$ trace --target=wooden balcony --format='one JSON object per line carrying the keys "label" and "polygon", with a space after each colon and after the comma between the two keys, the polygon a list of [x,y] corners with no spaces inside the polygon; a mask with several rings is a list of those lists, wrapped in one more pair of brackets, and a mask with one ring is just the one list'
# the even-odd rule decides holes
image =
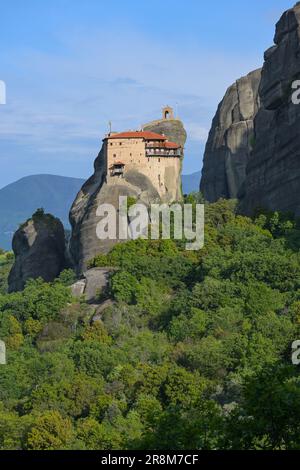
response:
{"label": "wooden balcony", "polygon": [[123,176],[124,174],[125,164],[121,162],[117,162],[115,164],[111,165],[110,169],[109,167],[111,177],[112,176]]}
{"label": "wooden balcony", "polygon": [[156,148],[154,149],[146,148],[146,156],[149,157],[182,157],[182,153],[181,149],[172,149]]}

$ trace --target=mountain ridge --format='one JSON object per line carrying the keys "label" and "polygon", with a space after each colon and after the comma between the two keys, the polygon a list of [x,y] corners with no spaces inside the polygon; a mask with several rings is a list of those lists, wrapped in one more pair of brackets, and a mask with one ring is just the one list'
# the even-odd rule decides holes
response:
{"label": "mountain ridge", "polygon": [[79,178],[74,178],[55,175],[41,174],[24,177],[0,189],[0,247],[7,250],[11,248],[11,242],[13,234],[21,223],[28,219],[38,208],[44,208],[46,212],[53,213],[56,217],[60,218],[65,227],[69,229],[68,212],[73,199],[76,195],[80,188],[83,180]]}

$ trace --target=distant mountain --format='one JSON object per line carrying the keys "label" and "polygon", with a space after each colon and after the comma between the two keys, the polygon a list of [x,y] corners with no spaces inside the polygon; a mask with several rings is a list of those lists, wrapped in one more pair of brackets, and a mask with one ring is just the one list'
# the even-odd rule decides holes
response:
{"label": "distant mountain", "polygon": [[46,212],[51,213],[61,219],[65,227],[69,228],[68,214],[71,206],[84,181],[82,179],[49,175],[35,175],[33,176],[25,177],[5,187],[0,190],[0,247],[7,250],[11,249],[11,242],[13,234],[20,224],[27,220],[38,208],[44,208]]}
{"label": "distant mountain", "polygon": [[[21,179],[1,189],[0,190],[0,248],[10,250],[12,237],[19,225],[25,221],[39,208],[44,208],[46,212],[53,214],[61,220],[66,228],[69,228],[69,221],[68,217],[70,208],[76,196],[85,180],[81,179],[51,175],[33,175]],[[183,175],[182,180],[184,194],[199,190],[200,172],[189,175]]]}
{"label": "distant mountain", "polygon": [[197,172],[189,175],[183,175],[182,178],[182,184],[183,192],[184,194],[188,194],[192,192],[198,192],[199,190],[200,180],[201,176],[201,172]]}

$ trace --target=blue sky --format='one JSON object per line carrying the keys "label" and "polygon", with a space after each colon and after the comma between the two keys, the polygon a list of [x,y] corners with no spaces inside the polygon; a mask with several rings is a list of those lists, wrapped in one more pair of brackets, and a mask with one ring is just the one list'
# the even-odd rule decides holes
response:
{"label": "blue sky", "polygon": [[11,0],[1,3],[0,54],[0,79],[7,83],[7,105],[0,105],[0,187],[26,175],[46,173],[86,178],[92,173],[94,160],[110,120],[115,131],[138,128],[141,124],[160,116],[162,106],[168,104],[178,108],[179,117],[184,121],[188,134],[188,140],[184,165],[184,174],[201,170],[204,145],[216,107],[230,84],[239,77],[262,65],[264,50],[272,45],[276,23],[284,10],[293,6],[294,1],[278,0],[215,0],[211,2],[200,0],[139,0]]}

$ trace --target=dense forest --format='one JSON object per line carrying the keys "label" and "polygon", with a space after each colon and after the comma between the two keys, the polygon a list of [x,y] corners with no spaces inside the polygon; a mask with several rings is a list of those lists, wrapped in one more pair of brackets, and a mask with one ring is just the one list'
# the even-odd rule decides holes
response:
{"label": "dense forest", "polygon": [[[12,261],[12,254],[0,254],[0,339],[5,341],[7,349],[7,365],[0,366],[0,449],[175,449],[300,449],[300,383],[299,368],[291,363],[291,343],[300,338],[300,223],[291,216],[259,212],[251,219],[237,215],[235,201],[221,201],[206,206],[205,248],[198,252],[186,252],[183,242],[137,240],[118,245],[106,256],[100,255],[91,261],[91,266],[115,266],[108,290],[99,294],[103,299],[110,298],[115,302],[104,311],[101,320],[90,322],[94,312],[85,301],[72,298],[70,286],[74,281],[74,272],[65,270],[54,283],[48,284],[39,279],[29,281],[22,293],[6,294],[6,280]],[[196,203],[198,195],[190,195],[187,201]]]}

